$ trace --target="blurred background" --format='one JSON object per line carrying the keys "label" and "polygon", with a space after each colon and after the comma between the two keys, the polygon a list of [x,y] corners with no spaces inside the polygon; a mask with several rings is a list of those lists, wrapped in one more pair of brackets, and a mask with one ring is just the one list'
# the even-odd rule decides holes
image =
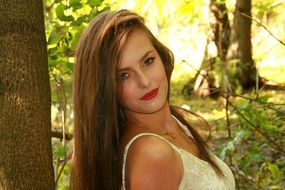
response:
{"label": "blurred background", "polygon": [[230,165],[235,175],[237,185],[237,189],[285,189],[285,99],[284,95],[285,85],[285,25],[284,0],[169,0],[45,0],[44,4],[46,36],[48,44],[48,59],[50,79],[52,90],[52,102],[53,158],[56,177],[57,189],[69,189],[70,165],[69,161],[72,153],[73,114],[72,109],[72,76],[74,60],[74,51],[81,32],[96,15],[106,10],[130,9],[143,16],[147,25],[157,38],[172,50],[175,56],[175,67],[171,82],[171,94],[170,103],[184,109],[197,113],[209,122],[209,126],[200,122],[189,113],[182,111],[192,124],[202,135],[216,154]]}

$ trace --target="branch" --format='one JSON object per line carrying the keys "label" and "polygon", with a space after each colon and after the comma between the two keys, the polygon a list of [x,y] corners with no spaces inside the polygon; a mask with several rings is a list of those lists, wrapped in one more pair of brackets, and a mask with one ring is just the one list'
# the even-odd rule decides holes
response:
{"label": "branch", "polygon": [[196,75],[198,73],[200,75],[205,79],[208,79],[207,75],[203,74],[201,71],[201,69],[197,69],[188,62],[187,61],[183,59],[182,62],[186,63],[187,64],[193,69],[196,71]]}
{"label": "branch", "polygon": [[273,106],[269,104],[267,105],[266,106],[266,107],[275,111],[280,114],[284,114],[285,116],[285,111],[281,111],[273,107]]}
{"label": "branch", "polygon": [[[229,101],[228,100],[229,105],[230,105],[235,109],[238,114],[239,115],[251,126],[256,130],[263,136],[273,145],[274,145],[275,148],[284,154],[285,154],[285,150],[284,150],[265,133],[258,127],[260,126],[257,126],[253,123],[245,116],[244,116],[234,104]],[[221,96],[225,98],[227,97]]]}
{"label": "branch", "polygon": [[[230,124],[229,113],[229,97],[230,97],[228,93],[226,96],[226,103],[225,107],[226,113],[226,120],[227,126],[228,138],[231,139],[232,139],[231,130]],[[229,155],[230,165],[231,165],[233,164],[232,157],[233,156]]]}
{"label": "branch", "polygon": [[62,109],[61,113],[62,123],[62,133],[63,135],[62,140],[63,146],[65,146],[65,142],[66,136],[65,138],[66,125],[65,127],[66,119],[66,101],[67,103],[66,99],[64,86],[64,82],[62,78],[63,77],[58,76],[57,77],[54,73],[53,76],[56,82],[58,88],[59,88],[58,90],[60,94],[60,104]]}
{"label": "branch", "polygon": [[48,12],[52,9],[56,2],[55,0],[49,7],[48,5],[45,9],[47,13]]}
{"label": "branch", "polygon": [[61,141],[64,137],[65,135],[65,140],[72,140],[73,139],[73,135],[71,134],[67,134],[66,132],[64,136],[62,132],[55,131],[51,131],[51,137],[60,139]]}
{"label": "branch", "polygon": [[[255,98],[252,98],[238,94],[230,93],[226,91],[221,90],[217,88],[208,88],[213,91],[222,93],[223,94],[227,94],[234,97],[238,97],[251,101],[256,101],[259,99]],[[263,103],[269,106],[285,106],[285,103],[265,103],[265,102]]]}
{"label": "branch", "polygon": [[240,176],[241,176],[250,181],[253,183],[257,183],[256,182],[255,178],[251,176],[246,174],[236,166],[232,166],[231,168],[234,172],[235,173],[239,175]]}
{"label": "branch", "polygon": [[67,157],[66,156],[64,160],[58,160],[57,166],[58,164],[57,169],[59,166],[60,162],[62,162],[62,166],[57,174],[55,182],[57,187],[60,177],[61,176],[65,166],[69,160],[70,160],[72,156],[72,151]]}
{"label": "branch", "polygon": [[[227,101],[227,103],[234,108],[240,117],[241,117],[250,125],[256,130],[263,136],[272,144],[273,144],[275,148],[284,154],[285,154],[285,150],[282,148],[275,142],[265,133],[257,126],[253,123],[245,116],[244,116],[234,104],[229,101]],[[240,95],[232,94],[229,93],[225,91],[220,90],[221,94],[221,97],[225,98],[227,100],[229,95],[241,97],[252,101],[256,101],[257,99],[248,98],[248,97]],[[271,105],[272,105],[272,103],[268,104]],[[283,105],[282,103],[281,105]],[[226,95],[223,95],[224,94]]]}
{"label": "branch", "polygon": [[267,29],[267,27],[257,20],[255,19],[251,16],[247,14],[242,12],[239,10],[238,10],[241,15],[256,22],[258,26],[260,26],[264,28],[268,33],[280,43],[285,46],[285,43],[276,37],[272,32]]}

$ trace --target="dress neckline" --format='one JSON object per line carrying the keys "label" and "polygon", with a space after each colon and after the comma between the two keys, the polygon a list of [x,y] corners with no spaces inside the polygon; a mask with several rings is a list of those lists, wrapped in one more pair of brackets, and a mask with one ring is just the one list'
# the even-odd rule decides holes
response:
{"label": "dress neckline", "polygon": [[[145,135],[151,135],[156,136],[160,138],[165,141],[173,147],[176,151],[186,153],[186,155],[190,156],[195,159],[199,161],[204,163],[209,164],[208,162],[196,156],[184,149],[172,143],[166,139],[162,136],[156,133],[150,132],[144,132],[146,133],[141,133],[136,135],[132,138],[131,139],[127,144],[125,148],[126,149],[130,148],[129,147],[132,143],[134,141],[138,138]],[[190,131],[187,126],[186,126],[179,120],[173,115],[172,116],[176,121],[179,127],[183,129],[184,133],[190,138],[194,139]]]}

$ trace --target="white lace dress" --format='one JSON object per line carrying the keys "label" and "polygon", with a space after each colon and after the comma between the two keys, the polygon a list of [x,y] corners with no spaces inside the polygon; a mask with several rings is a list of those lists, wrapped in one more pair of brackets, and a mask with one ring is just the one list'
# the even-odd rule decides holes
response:
{"label": "white lace dress", "polygon": [[[225,177],[221,177],[217,175],[217,174],[210,164],[207,162],[176,146],[157,134],[151,133],[142,133],[132,138],[126,146],[124,150],[123,166],[122,173],[122,190],[125,190],[125,168],[127,153],[129,148],[133,142],[141,136],[150,135],[160,138],[170,144],[170,145],[178,154],[182,158],[184,173],[179,186],[179,190],[235,190],[235,181],[232,173],[229,167],[224,162],[214,155],[212,155],[215,161],[222,171]],[[178,120],[178,122],[188,136],[192,136],[187,128],[182,124]]]}

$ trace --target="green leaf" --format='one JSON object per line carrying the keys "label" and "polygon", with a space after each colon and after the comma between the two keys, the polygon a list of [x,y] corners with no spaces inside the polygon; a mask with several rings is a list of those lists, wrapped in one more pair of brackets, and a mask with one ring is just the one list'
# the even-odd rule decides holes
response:
{"label": "green leaf", "polygon": [[81,4],[80,0],[70,0],[69,3],[70,7],[74,8],[72,9],[75,10],[82,8],[82,4]]}
{"label": "green leaf", "polygon": [[82,16],[81,16],[75,20],[71,23],[71,26],[80,26],[82,23],[87,22],[88,15],[84,15]]}
{"label": "green leaf", "polygon": [[87,0],[87,4],[89,4],[93,9],[93,7],[97,7],[101,4],[101,0]]}
{"label": "green leaf", "polygon": [[224,144],[219,156],[222,160],[224,160],[226,156],[229,152],[233,152],[235,148],[235,145],[239,144],[242,139],[243,139],[244,135],[244,131],[242,130],[238,132],[237,133],[233,140],[231,140],[225,144]]}
{"label": "green leaf", "polygon": [[249,108],[250,106],[248,102],[244,102],[240,104],[239,107],[240,109],[244,110]]}
{"label": "green leaf", "polygon": [[65,65],[68,70],[68,71],[72,72],[73,70],[73,64],[69,62],[66,62]]}
{"label": "green leaf", "polygon": [[61,20],[65,17],[64,12],[66,6],[63,4],[61,3],[57,5],[56,9],[56,13],[57,17]]}
{"label": "green leaf", "polygon": [[50,59],[49,58],[48,63],[49,68],[54,67],[56,67],[58,63],[58,62],[59,61]]}
{"label": "green leaf", "polygon": [[72,4],[76,3],[80,3],[80,0],[69,0],[69,3]]}
{"label": "green leaf", "polygon": [[271,96],[269,95],[263,95],[265,96],[260,96],[258,99],[259,102],[263,103],[267,103],[270,97],[271,99]]}
{"label": "green leaf", "polygon": [[276,179],[278,179],[280,176],[281,175],[280,172],[278,165],[269,163],[267,167],[271,173],[273,178]]}
{"label": "green leaf", "polygon": [[68,21],[69,22],[74,21],[74,17],[72,16],[65,16],[63,19],[63,21]]}
{"label": "green leaf", "polygon": [[267,123],[263,122],[261,123],[264,123],[263,126],[264,129],[272,131],[278,131],[278,127],[274,124]]}
{"label": "green leaf", "polygon": [[55,157],[62,158],[66,156],[66,152],[67,152],[66,148],[61,144],[63,143],[57,143],[55,147],[54,145],[54,155]]}
{"label": "green leaf", "polygon": [[52,33],[51,34],[48,39],[48,43],[47,41],[48,45],[56,43],[58,43],[63,37],[61,34],[54,32]]}
{"label": "green leaf", "polygon": [[75,19],[71,16],[66,16],[64,13],[65,8],[66,10],[66,6],[64,4],[60,3],[56,8],[56,14],[58,19],[62,21],[72,21]]}

